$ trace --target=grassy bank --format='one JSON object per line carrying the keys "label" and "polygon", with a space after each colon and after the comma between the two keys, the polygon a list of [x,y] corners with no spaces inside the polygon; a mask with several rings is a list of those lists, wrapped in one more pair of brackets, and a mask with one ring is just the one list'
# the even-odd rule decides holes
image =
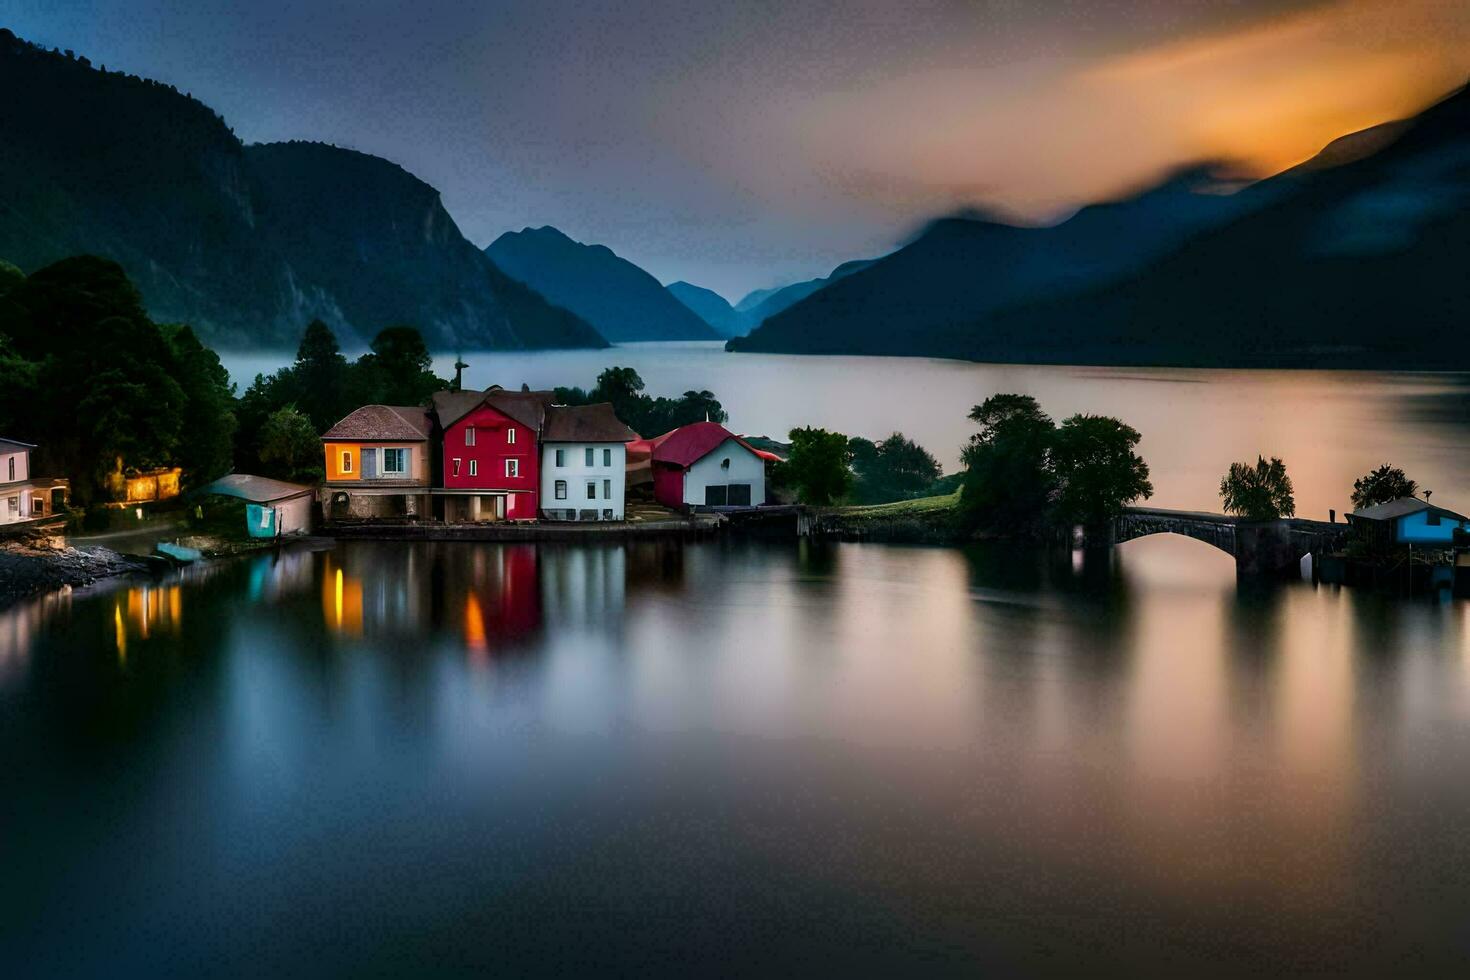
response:
{"label": "grassy bank", "polygon": [[949,494],[883,504],[824,508],[817,515],[823,533],[837,538],[902,543],[954,544],[963,539],[958,524],[959,490]]}

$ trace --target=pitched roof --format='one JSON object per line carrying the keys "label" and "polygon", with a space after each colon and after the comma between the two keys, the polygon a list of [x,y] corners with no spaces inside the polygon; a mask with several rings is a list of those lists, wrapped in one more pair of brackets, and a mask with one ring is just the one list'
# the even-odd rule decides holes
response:
{"label": "pitched roof", "polygon": [[599,403],[590,405],[572,406],[552,406],[547,409],[545,429],[541,439],[546,442],[567,442],[586,443],[603,442],[628,443],[638,439],[637,435],[617,417],[610,403]]}
{"label": "pitched roof", "polygon": [[653,461],[688,467],[711,452],[727,440],[733,440],[751,453],[757,452],[742,439],[715,422],[698,422],[678,428],[651,441],[653,445],[652,457]]}
{"label": "pitched roof", "polygon": [[435,392],[432,397],[432,406],[441,427],[447,429],[481,405],[486,404],[514,420],[533,429],[539,434],[545,422],[546,410],[552,399],[552,393],[545,391],[508,391],[497,387],[484,391],[467,390]]}
{"label": "pitched roof", "polygon": [[323,440],[369,441],[422,441],[427,439],[431,428],[431,423],[427,410],[421,407],[366,405],[355,410],[331,428],[322,436]]}
{"label": "pitched roof", "polygon": [[1393,520],[1426,510],[1435,511],[1441,515],[1459,521],[1470,521],[1470,519],[1441,507],[1431,505],[1428,501],[1415,497],[1405,497],[1349,513],[1350,518],[1380,521]]}
{"label": "pitched roof", "polygon": [[34,445],[16,440],[4,438],[0,438],[0,452],[13,452],[38,448]]}
{"label": "pitched roof", "polygon": [[234,497],[257,503],[266,503],[311,493],[311,488],[265,477],[246,474],[229,474],[200,489],[200,493]]}

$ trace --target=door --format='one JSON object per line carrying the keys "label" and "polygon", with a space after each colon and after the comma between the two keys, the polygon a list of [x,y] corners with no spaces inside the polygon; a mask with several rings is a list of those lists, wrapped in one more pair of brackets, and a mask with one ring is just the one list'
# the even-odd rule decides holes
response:
{"label": "door", "polygon": [[726,485],[707,485],[705,489],[705,506],[726,506],[728,499],[728,489]]}
{"label": "door", "polygon": [[728,505],[747,507],[751,505],[751,484],[729,484],[727,492]]}

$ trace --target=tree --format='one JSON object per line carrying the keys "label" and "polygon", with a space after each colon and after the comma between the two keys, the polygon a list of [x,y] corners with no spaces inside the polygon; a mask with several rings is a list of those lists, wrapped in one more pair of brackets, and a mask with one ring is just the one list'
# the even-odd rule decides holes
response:
{"label": "tree", "polygon": [[174,357],[176,378],[184,395],[184,415],[187,421],[187,437],[180,442],[177,459],[189,484],[202,484],[227,472],[232,468],[236,427],[234,387],[217,354],[202,344],[188,325],[168,325],[163,328]]}
{"label": "tree", "polygon": [[1280,458],[1272,457],[1269,462],[1259,455],[1256,464],[1237,462],[1231,464],[1220,485],[1220,493],[1225,511],[1253,520],[1263,521],[1293,516],[1295,512],[1292,483]]}
{"label": "tree", "polygon": [[878,444],[856,437],[849,440],[849,455],[855,476],[854,498],[863,503],[878,503],[911,498],[926,493],[940,476],[941,468],[934,457],[915,442],[898,433],[894,433]]}
{"label": "tree", "polygon": [[1417,496],[1419,489],[1417,483],[1407,477],[1403,470],[1386,463],[1355,481],[1351,499],[1356,510],[1403,498]]}
{"label": "tree", "polygon": [[1056,517],[1067,522],[1094,526],[1110,520],[1137,499],[1150,497],[1153,491],[1147,463],[1133,450],[1142,438],[1137,430],[1113,417],[1079,414],[1066,419],[1056,431],[1052,444],[1051,460],[1056,482]]}
{"label": "tree", "polygon": [[803,503],[820,506],[831,504],[845,495],[852,481],[852,473],[849,467],[848,441],[845,435],[818,428],[808,427],[790,430],[791,451],[781,470],[781,480],[797,489],[798,499]]}
{"label": "tree", "polygon": [[4,295],[24,281],[25,277],[21,270],[10,262],[0,260],[0,296]]}
{"label": "tree", "polygon": [[434,391],[445,389],[449,384],[432,373],[432,357],[419,331],[411,326],[399,325],[389,327],[379,332],[370,345],[370,353],[363,355],[352,368],[354,399],[355,404],[380,404],[410,406],[426,403]]}
{"label": "tree", "polygon": [[968,416],[981,427],[961,453],[965,471],[959,507],[961,524],[969,530],[1013,535],[1035,533],[1043,524],[1056,482],[1050,466],[1051,442],[1056,428],[1031,395],[996,394],[972,409]]}
{"label": "tree", "polygon": [[274,411],[266,420],[260,435],[260,459],[268,475],[289,480],[321,476],[322,445],[312,421],[294,406],[288,405]]}
{"label": "tree", "polygon": [[349,363],[341,353],[335,336],[327,325],[318,319],[310,322],[304,332],[290,376],[293,400],[301,411],[309,418],[318,433],[325,431],[356,407],[347,388]]}

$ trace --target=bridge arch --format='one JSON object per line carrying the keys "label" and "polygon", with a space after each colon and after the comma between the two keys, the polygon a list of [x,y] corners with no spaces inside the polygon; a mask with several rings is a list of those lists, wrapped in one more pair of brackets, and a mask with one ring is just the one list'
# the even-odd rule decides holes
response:
{"label": "bridge arch", "polygon": [[1191,538],[1210,545],[1232,557],[1238,557],[1237,521],[1222,515],[1197,515],[1186,513],[1175,513],[1140,511],[1127,511],[1114,520],[1113,543],[1118,544],[1144,537],[1161,534],[1172,534]]}

